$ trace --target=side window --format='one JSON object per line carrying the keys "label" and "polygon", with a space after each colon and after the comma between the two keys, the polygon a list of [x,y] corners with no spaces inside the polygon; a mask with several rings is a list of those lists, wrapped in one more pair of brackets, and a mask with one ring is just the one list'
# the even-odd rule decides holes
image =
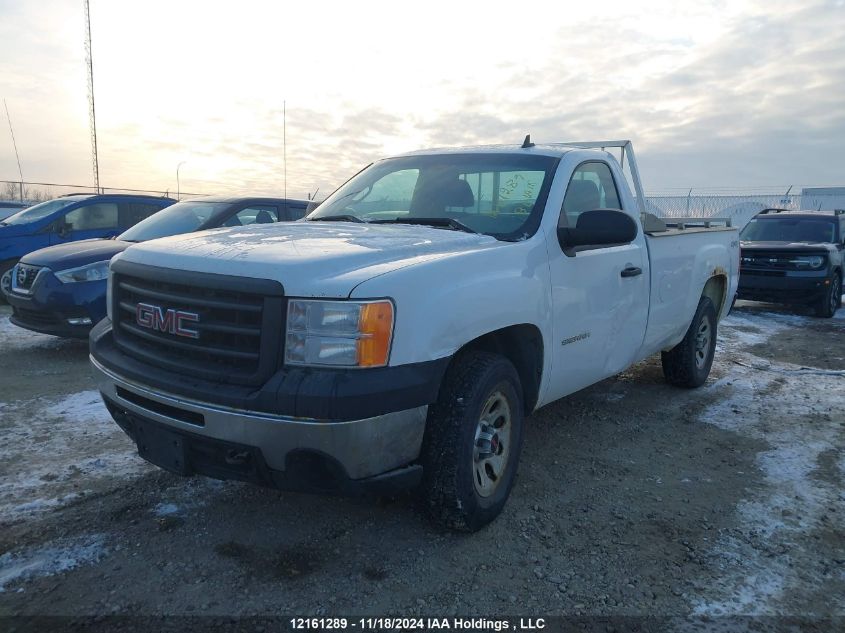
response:
{"label": "side window", "polygon": [[608,165],[602,162],[586,162],[577,167],[568,185],[559,222],[560,226],[575,227],[579,215],[583,212],[602,208],[613,209],[621,209],[620,201],[614,179]]}
{"label": "side window", "polygon": [[292,205],[288,204],[287,207],[287,219],[292,221],[297,220],[302,218],[306,216],[307,207],[300,205]]}
{"label": "side window", "polygon": [[124,229],[128,229],[161,209],[162,206],[148,203],[132,202],[128,202],[119,204],[120,215],[119,219],[120,227]]}
{"label": "side window", "polygon": [[253,224],[265,224],[277,222],[279,218],[277,207],[270,205],[253,205],[239,211],[224,224],[227,226],[243,226]]}
{"label": "side window", "polygon": [[100,203],[77,208],[71,211],[64,216],[64,222],[68,229],[72,231],[101,230],[118,228],[118,205],[114,203]]}

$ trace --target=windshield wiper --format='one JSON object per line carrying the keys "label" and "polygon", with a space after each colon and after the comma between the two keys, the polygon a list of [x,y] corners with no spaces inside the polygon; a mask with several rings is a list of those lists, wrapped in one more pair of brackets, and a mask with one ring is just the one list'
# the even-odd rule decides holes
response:
{"label": "windshield wiper", "polygon": [[308,221],[341,221],[361,223],[366,222],[358,217],[354,215],[348,214],[339,214],[337,215],[332,215],[312,218]]}
{"label": "windshield wiper", "polygon": [[430,226],[436,228],[442,228],[462,231],[475,234],[479,232],[453,218],[439,217],[400,217],[395,219],[383,220],[374,220],[370,223],[379,224],[385,223],[406,224],[412,224]]}

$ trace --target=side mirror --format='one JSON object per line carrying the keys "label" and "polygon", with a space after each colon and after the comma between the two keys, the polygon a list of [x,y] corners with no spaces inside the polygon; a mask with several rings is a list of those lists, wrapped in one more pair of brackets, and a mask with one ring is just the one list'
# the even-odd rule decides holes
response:
{"label": "side mirror", "polygon": [[607,209],[598,209],[580,213],[575,228],[559,227],[557,231],[560,245],[567,256],[574,256],[578,251],[593,248],[627,244],[631,242],[636,238],[638,231],[637,223],[631,216],[619,210]]}

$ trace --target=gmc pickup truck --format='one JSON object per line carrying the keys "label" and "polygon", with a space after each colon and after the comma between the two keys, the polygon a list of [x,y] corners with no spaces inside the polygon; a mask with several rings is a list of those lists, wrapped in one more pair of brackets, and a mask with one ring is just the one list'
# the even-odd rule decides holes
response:
{"label": "gmc pickup truck", "polygon": [[[688,389],[705,383],[713,360],[718,322],[728,311],[737,286],[739,238],[729,222],[687,220],[674,226],[642,212],[643,193],[630,141],[535,145],[527,138],[522,145],[422,151],[375,162],[348,181],[301,222],[229,228],[161,239],[130,247],[111,261],[109,315],[91,333],[91,357],[102,396],[115,421],[137,444],[140,456],[170,471],[312,491],[379,492],[416,487],[435,521],[452,529],[473,531],[496,518],[513,486],[527,416],[540,407],[615,374],[659,351],[667,381]],[[622,166],[626,159],[637,196],[631,195]],[[620,163],[605,148],[620,149]]]}

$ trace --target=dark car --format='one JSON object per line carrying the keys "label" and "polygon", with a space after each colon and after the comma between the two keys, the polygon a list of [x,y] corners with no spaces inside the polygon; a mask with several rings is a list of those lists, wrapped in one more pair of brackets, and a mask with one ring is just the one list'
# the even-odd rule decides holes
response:
{"label": "dark car", "polygon": [[176,202],[172,198],[137,195],[114,194],[70,194],[29,207],[0,221],[0,277],[15,265],[19,259],[30,252],[50,246],[74,241],[115,236],[156,212]]}
{"label": "dark car", "polygon": [[843,252],[845,245],[845,211],[790,211],[779,209],[767,209],[753,218],[741,233],[741,254],[739,286],[736,298],[812,307],[818,316],[831,318],[842,304]]}
{"label": "dark car", "polygon": [[111,258],[135,243],[185,233],[215,228],[295,220],[304,217],[309,201],[273,198],[235,198],[209,197],[176,203],[112,239],[89,240],[42,249],[24,256],[12,271],[3,288],[6,298],[13,308],[12,323],[27,329],[59,336],[85,338],[92,327],[106,315],[106,301],[108,266]]}

